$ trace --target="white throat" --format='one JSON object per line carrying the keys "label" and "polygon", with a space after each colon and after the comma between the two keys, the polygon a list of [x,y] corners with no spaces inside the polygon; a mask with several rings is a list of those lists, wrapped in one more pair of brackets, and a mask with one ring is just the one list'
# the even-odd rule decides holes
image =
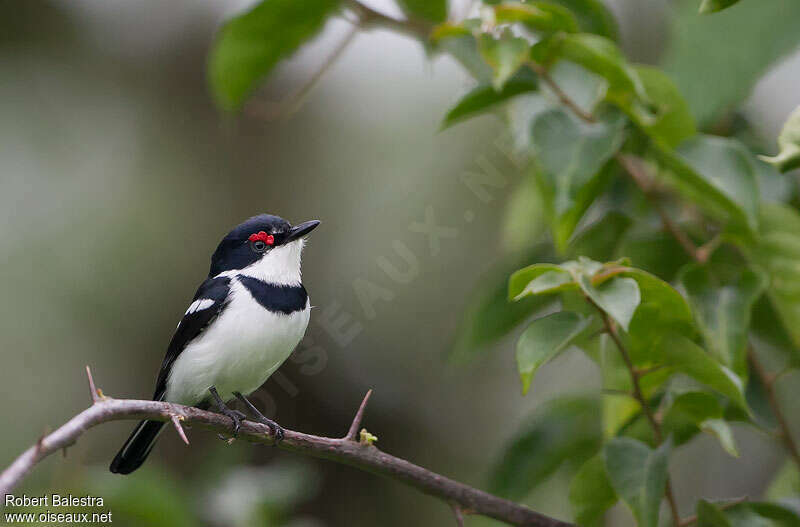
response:
{"label": "white throat", "polygon": [[274,248],[265,253],[260,260],[241,270],[230,270],[219,274],[218,276],[234,276],[238,275],[249,276],[271,284],[294,286],[301,284],[301,254],[306,241],[302,238]]}

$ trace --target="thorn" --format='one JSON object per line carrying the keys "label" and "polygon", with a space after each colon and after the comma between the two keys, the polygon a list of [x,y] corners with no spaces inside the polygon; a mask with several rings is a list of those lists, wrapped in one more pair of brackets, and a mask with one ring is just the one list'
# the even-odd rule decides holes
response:
{"label": "thorn", "polygon": [[362,422],[366,406],[372,394],[372,389],[369,389],[366,393],[356,413],[345,438],[347,440],[356,441],[357,432]]}
{"label": "thorn", "polygon": [[62,453],[62,458],[66,458],[67,456],[67,448],[66,446],[61,449]]}
{"label": "thorn", "polygon": [[181,425],[181,423],[185,418],[174,413],[171,417],[171,421],[175,428],[179,436],[187,446],[190,444],[188,439]]}
{"label": "thorn", "polygon": [[87,364],[85,368],[90,389],[90,393],[92,398],[93,403],[97,403],[102,396],[102,392],[96,388],[96,386],[89,366]]}
{"label": "thorn", "polygon": [[464,512],[459,504],[450,501],[450,505],[456,520],[457,527],[464,527],[465,523],[464,518]]}
{"label": "thorn", "polygon": [[360,436],[359,443],[363,445],[371,446],[375,442],[378,440],[378,437],[370,433],[363,427],[360,432]]}
{"label": "thorn", "polygon": [[37,439],[36,444],[36,454],[38,455],[43,449],[43,442],[49,433],[49,431],[48,427],[45,427],[45,429],[41,436]]}

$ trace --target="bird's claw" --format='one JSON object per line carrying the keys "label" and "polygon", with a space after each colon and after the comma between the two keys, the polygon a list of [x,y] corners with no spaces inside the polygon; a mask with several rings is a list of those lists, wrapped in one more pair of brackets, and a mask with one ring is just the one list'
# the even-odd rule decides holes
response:
{"label": "bird's claw", "polygon": [[270,421],[269,423],[266,423],[270,430],[273,440],[273,446],[277,446],[284,439],[285,435],[284,429],[274,421]]}
{"label": "bird's claw", "polygon": [[237,438],[241,427],[241,423],[246,417],[246,415],[240,411],[227,408],[221,410],[221,413],[228,417],[232,420],[233,429],[232,436],[233,438]]}

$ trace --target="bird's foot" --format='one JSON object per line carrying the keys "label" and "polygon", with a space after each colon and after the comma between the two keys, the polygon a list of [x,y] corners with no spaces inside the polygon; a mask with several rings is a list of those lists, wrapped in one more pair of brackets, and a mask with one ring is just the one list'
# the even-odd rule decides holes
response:
{"label": "bird's foot", "polygon": [[266,425],[270,430],[270,434],[273,439],[273,446],[277,446],[284,438],[285,434],[284,429],[279,424],[263,415],[248,399],[238,392],[234,392],[234,396],[248,408],[253,415],[253,420]]}
{"label": "bird's foot", "polygon": [[253,418],[258,422],[264,424],[269,427],[271,435],[273,439],[273,446],[277,446],[284,438],[285,434],[284,429],[277,423],[270,419],[263,416],[259,417],[257,416]]}
{"label": "bird's foot", "polygon": [[219,395],[215,387],[216,386],[210,386],[209,390],[220,413],[231,419],[233,427],[232,436],[234,439],[238,437],[242,421],[247,417],[244,413],[230,408],[226,405]]}
{"label": "bird's foot", "polygon": [[246,419],[247,415],[237,410],[236,410],[225,407],[226,408],[220,408],[220,413],[231,419],[233,428],[232,433],[232,438],[237,438],[239,433],[242,421]]}

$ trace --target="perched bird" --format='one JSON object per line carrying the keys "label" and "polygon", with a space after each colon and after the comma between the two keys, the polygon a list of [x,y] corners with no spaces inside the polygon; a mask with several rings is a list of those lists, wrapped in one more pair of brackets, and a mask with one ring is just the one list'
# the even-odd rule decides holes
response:
{"label": "perched bird", "polygon": [[[280,217],[264,214],[247,219],[224,237],[213,254],[208,278],[202,283],[174,333],[159,372],[153,399],[208,409],[213,402],[220,412],[232,419],[235,436],[245,415],[226,406],[225,402],[238,398],[258,421],[268,425],[277,441],[283,438],[283,430],[278,424],[262,415],[245,397],[260,387],[288,357],[303,337],[310,317],[310,301],[301,280],[301,253],[305,243],[304,237],[321,222],[314,220],[293,226]],[[164,422],[146,420],[139,423],[110,465],[111,473],[128,474],[140,467],[149,454]]]}

